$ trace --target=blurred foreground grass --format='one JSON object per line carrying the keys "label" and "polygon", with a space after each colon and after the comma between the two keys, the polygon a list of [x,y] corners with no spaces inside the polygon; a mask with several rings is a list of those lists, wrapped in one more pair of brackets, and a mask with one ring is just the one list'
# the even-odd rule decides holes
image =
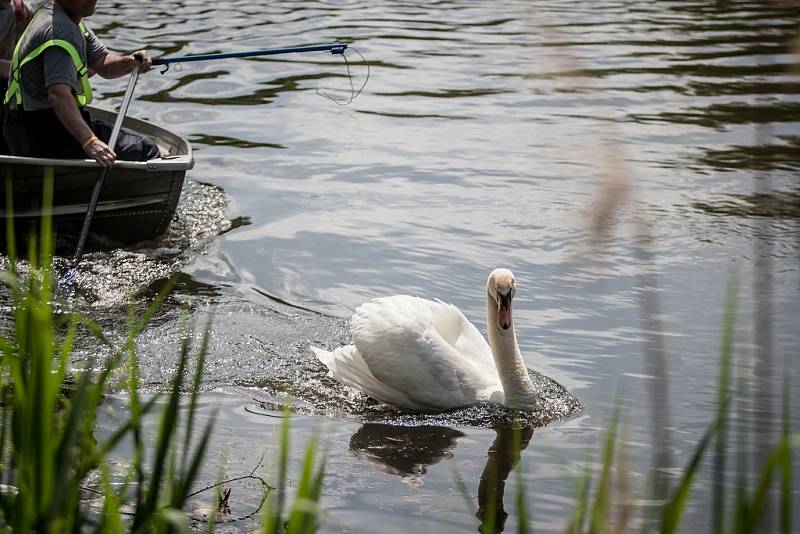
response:
{"label": "blurred foreground grass", "polygon": [[[209,326],[199,348],[194,349],[186,335],[181,345],[177,368],[167,391],[146,400],[140,397],[136,340],[171,289],[168,283],[140,317],[130,316],[127,337],[120,347],[112,347],[97,324],[77,313],[54,314],[52,302],[57,284],[51,261],[53,247],[50,217],[43,218],[40,241],[31,240],[26,254],[29,268],[23,278],[16,273],[13,218],[6,229],[10,270],[0,275],[2,282],[10,288],[14,321],[8,335],[0,339],[0,531],[56,533],[67,532],[187,532],[191,526],[184,510],[203,463],[214,422],[214,416],[196,437],[194,430],[198,394],[206,355]],[[289,508],[284,502],[283,492],[265,485],[267,508],[263,516],[263,532],[312,532],[316,527],[324,467],[315,468],[317,446],[312,441],[307,450],[296,497]],[[126,379],[128,416],[108,438],[98,441],[94,434],[97,415],[112,376],[122,373]],[[77,374],[68,366],[77,329],[85,328],[110,348],[110,356],[103,361],[89,360]],[[113,473],[109,456],[124,439],[133,443],[133,457],[125,474]],[[278,488],[285,487],[289,452],[288,416],[283,424],[279,461]],[[206,529],[213,533],[222,499],[219,492],[208,494],[213,506]],[[159,417],[156,439],[144,434],[143,417]],[[52,205],[52,169],[45,172],[45,206]],[[83,498],[85,494],[102,495],[102,506],[89,506]],[[160,415],[153,414],[157,401],[166,397]],[[194,376],[187,376],[189,362],[196,359]],[[6,180],[6,199],[11,199],[11,180]]]}

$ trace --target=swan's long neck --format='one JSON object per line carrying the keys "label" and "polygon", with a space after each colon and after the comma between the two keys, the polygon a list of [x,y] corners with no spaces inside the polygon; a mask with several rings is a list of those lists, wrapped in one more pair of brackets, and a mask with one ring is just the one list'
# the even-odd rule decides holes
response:
{"label": "swan's long neck", "polygon": [[536,389],[529,376],[520,352],[515,333],[513,322],[507,330],[501,330],[498,325],[498,314],[497,303],[487,292],[487,323],[490,345],[504,392],[504,404],[509,407],[516,408],[533,408],[536,404]]}

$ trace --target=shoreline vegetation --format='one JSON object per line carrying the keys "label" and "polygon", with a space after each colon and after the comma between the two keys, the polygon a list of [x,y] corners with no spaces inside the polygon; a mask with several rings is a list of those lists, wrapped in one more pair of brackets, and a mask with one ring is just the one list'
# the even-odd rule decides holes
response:
{"label": "shoreline vegetation", "polygon": [[[53,245],[49,218],[43,218],[40,241],[31,240],[27,252],[29,268],[24,279],[16,273],[13,225],[8,226],[10,270],[2,274],[2,282],[11,289],[14,324],[10,334],[0,338],[0,530],[22,532],[186,532],[193,528],[214,533],[231,494],[225,483],[247,477],[259,480],[264,491],[259,508],[263,533],[304,533],[316,531],[322,516],[325,461],[315,437],[307,444],[293,501],[286,503],[290,451],[290,416],[284,412],[277,455],[275,487],[255,474],[219,482],[198,490],[195,486],[207,452],[215,416],[198,433],[195,427],[196,409],[211,328],[209,321],[199,347],[192,347],[187,334],[182,341],[177,368],[167,391],[144,400],[139,391],[136,340],[172,288],[168,282],[141,316],[129,315],[127,339],[103,362],[88,360],[80,373],[70,371],[70,356],[77,329],[84,328],[110,346],[97,324],[77,313],[54,314],[53,303],[58,277],[52,266]],[[619,440],[624,412],[618,404],[610,419],[598,473],[587,467],[577,486],[574,511],[567,527],[568,532],[629,532],[632,528],[665,533],[678,532],[687,508],[692,505],[693,484],[703,463],[712,462],[713,476],[711,518],[714,532],[760,532],[766,523],[783,534],[792,532],[792,453],[800,441],[789,429],[789,382],[784,382],[781,429],[755,476],[750,476],[746,447],[751,422],[738,420],[735,410],[747,394],[741,380],[736,384],[734,344],[737,280],[732,275],[726,300],[720,353],[716,413],[673,485],[668,483],[656,446],[649,489],[633,488],[625,469],[625,451]],[[531,437],[531,429],[518,427],[501,433],[490,451],[490,460],[481,478],[480,506],[475,514],[482,532],[503,531],[506,517],[502,502],[505,479],[517,468],[517,490],[514,499],[520,532],[533,532],[535,523],[518,462]],[[110,381],[121,376],[126,385],[127,417],[107,438],[97,441],[94,426]],[[133,457],[120,482],[109,464],[109,456],[124,439],[132,442]],[[203,525],[185,511],[188,499],[208,491],[209,511]],[[145,417],[159,418],[156,439],[146,438],[142,422]],[[52,174],[45,173],[45,206],[52,194]],[[86,494],[100,496],[101,506],[86,505]],[[648,506],[636,505],[640,491],[647,495]],[[727,459],[736,458],[735,474],[729,474]],[[460,487],[469,508],[472,501],[462,482]],[[188,370],[193,360],[195,371],[190,377]]]}
{"label": "shoreline vegetation", "polygon": [[[199,490],[195,486],[205,457],[215,420],[213,416],[199,433],[195,432],[196,410],[211,325],[207,325],[199,347],[192,347],[188,335],[184,336],[176,370],[166,391],[143,399],[140,394],[136,340],[172,289],[173,281],[168,281],[142,315],[129,315],[127,339],[114,348],[94,322],[78,313],[54,313],[53,300],[59,298],[56,272],[52,267],[53,247],[51,220],[46,215],[42,221],[39,240],[31,239],[27,251],[28,270],[23,278],[16,271],[13,218],[9,218],[7,233],[9,270],[0,274],[0,281],[10,289],[13,320],[9,333],[0,339],[0,532],[188,532],[192,523],[184,512],[188,499],[206,491],[211,505],[206,530],[212,533],[229,494],[224,481]],[[318,509],[308,504],[320,502],[325,462],[317,466],[317,446],[314,439],[308,444],[296,495],[290,507],[285,502],[289,452],[289,419],[287,413],[281,431],[277,488],[258,477],[264,490],[263,532],[310,532],[315,528]],[[127,417],[106,439],[98,440],[95,433],[97,416],[113,379],[125,382]],[[77,329],[84,328],[112,350],[106,361],[87,360],[82,371],[72,372],[69,362]],[[121,481],[113,480],[110,455],[123,440],[132,442],[133,456]],[[43,206],[52,206],[53,180],[52,169],[45,170]],[[155,437],[144,435],[143,418],[158,417],[158,430]],[[87,505],[87,497],[102,496],[100,507]],[[11,180],[5,179],[6,197],[10,203]],[[194,363],[194,373],[189,377],[190,363]]]}

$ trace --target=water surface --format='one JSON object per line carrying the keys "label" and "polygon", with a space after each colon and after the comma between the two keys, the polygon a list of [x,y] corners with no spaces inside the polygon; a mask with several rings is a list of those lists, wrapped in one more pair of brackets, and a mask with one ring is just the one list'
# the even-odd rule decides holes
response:
{"label": "water surface", "polygon": [[[103,2],[88,23],[112,49],[177,55],[344,41],[356,46],[369,62],[370,79],[362,94],[347,107],[320,96],[318,89],[346,99],[351,85],[340,57],[317,54],[199,63],[141,77],[132,112],[192,139],[198,161],[190,177],[219,201],[207,221],[173,235],[208,229],[194,244],[165,244],[156,272],[148,252],[136,250],[92,257],[98,280],[126,271],[116,257],[131,258],[135,290],[147,294],[169,273],[180,273],[178,289],[140,341],[142,376],[156,390],[174,367],[187,313],[196,336],[213,315],[206,401],[224,410],[211,456],[233,474],[250,472],[264,450],[266,474],[278,427],[271,407],[291,395],[298,403],[293,443],[299,445],[318,428],[329,454],[322,531],[475,531],[489,468],[507,474],[516,462],[508,453],[510,433],[480,420],[431,420],[390,414],[371,421],[362,398],[331,383],[308,350],[309,345],[332,347],[349,342],[346,318],[362,301],[399,292],[454,302],[484,332],[484,282],[495,266],[511,267],[519,281],[515,323],[527,366],[564,386],[583,406],[579,414],[534,430],[505,486],[508,497],[523,483],[529,493],[529,515],[537,532],[562,532],[575,508],[575,480],[587,468],[595,470],[614,405],[623,407],[623,446],[631,493],[617,499],[634,503],[636,521],[646,516],[653,461],[660,462],[671,485],[714,415],[725,294],[731,279],[736,281],[736,373],[749,394],[740,401],[733,428],[760,424],[748,449],[755,463],[776,437],[783,377],[790,377],[791,408],[799,407],[800,197],[800,81],[797,50],[800,9],[787,2],[530,2],[270,2]],[[97,290],[88,311],[122,336],[127,291]],[[705,466],[683,527],[688,532],[709,527],[711,471]],[[99,102],[116,102],[124,83],[97,81]],[[356,88],[368,72],[356,54],[348,54]],[[519,521],[513,498],[505,498],[508,530]],[[257,501],[253,487],[234,492],[244,507]],[[182,210],[192,213],[198,196],[183,197]],[[251,528],[247,519],[229,527]],[[796,408],[789,423],[798,429]]]}

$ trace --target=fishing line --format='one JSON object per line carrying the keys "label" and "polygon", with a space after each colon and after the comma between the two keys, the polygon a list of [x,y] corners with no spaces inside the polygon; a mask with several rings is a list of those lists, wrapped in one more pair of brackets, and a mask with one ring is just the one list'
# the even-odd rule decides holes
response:
{"label": "fishing line", "polygon": [[344,61],[346,68],[347,76],[349,81],[351,94],[349,98],[339,98],[319,88],[316,89],[316,94],[332,101],[339,105],[348,105],[354,101],[361,93],[365,87],[370,77],[370,66],[362,54],[354,47],[351,46],[347,48],[354,50],[358,55],[367,69],[367,72],[364,80],[361,86],[356,91],[353,81],[353,76],[351,71],[350,64],[345,53],[340,54]]}

